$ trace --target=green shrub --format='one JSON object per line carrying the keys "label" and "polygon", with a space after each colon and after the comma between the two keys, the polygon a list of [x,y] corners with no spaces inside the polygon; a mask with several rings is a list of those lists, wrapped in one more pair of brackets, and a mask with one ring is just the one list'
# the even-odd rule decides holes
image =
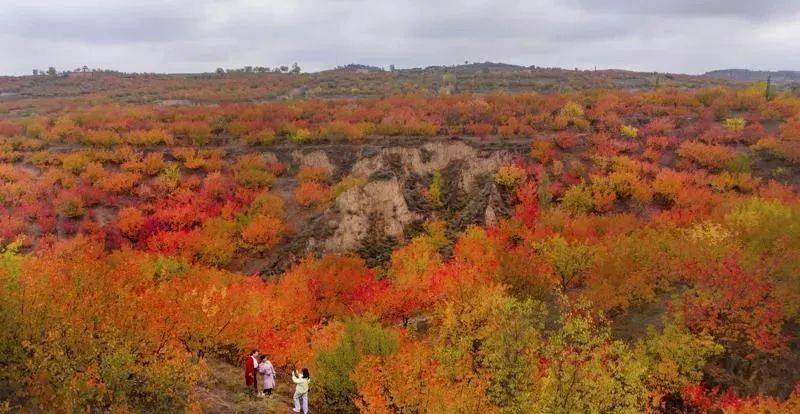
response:
{"label": "green shrub", "polygon": [[724,127],[730,131],[739,132],[744,130],[746,122],[743,118],[727,118],[724,122]]}
{"label": "green shrub", "polygon": [[751,198],[738,206],[726,215],[724,219],[727,228],[749,249],[756,255],[773,250],[779,245],[790,246],[794,248],[800,247],[800,211],[778,201]]}
{"label": "green shrub", "polygon": [[312,140],[312,135],[309,129],[301,128],[290,132],[287,137],[291,142],[297,143],[301,143],[308,142]]}
{"label": "green shrub", "polygon": [[540,244],[538,250],[543,257],[552,267],[554,273],[558,280],[562,290],[566,290],[570,288],[581,284],[584,274],[591,266],[594,261],[595,255],[591,246],[569,241],[560,236],[555,236]]}
{"label": "green shrub", "polygon": [[425,192],[425,197],[431,204],[435,208],[440,208],[443,206],[442,193],[443,180],[440,172],[436,171],[433,175],[432,180]]}
{"label": "green shrub", "polygon": [[638,129],[632,126],[628,125],[623,125],[621,128],[621,133],[626,137],[630,139],[634,139],[637,138],[638,134]]}
{"label": "green shrub", "polygon": [[563,209],[573,214],[581,214],[591,212],[594,207],[594,200],[591,189],[586,184],[579,184],[569,188],[562,197],[561,204]]}
{"label": "green shrub", "polygon": [[499,168],[495,175],[495,182],[504,187],[510,189],[516,188],[518,184],[524,180],[526,173],[522,167],[512,164],[506,165]]}
{"label": "green shrub", "polygon": [[743,173],[750,172],[751,168],[751,159],[747,154],[739,153],[731,159],[725,162],[725,170],[735,173]]}
{"label": "green shrub", "polygon": [[398,347],[398,336],[393,330],[383,328],[379,323],[361,319],[354,319],[345,323],[345,331],[339,343],[331,349],[318,350],[316,354],[316,363],[318,370],[315,380],[316,387],[321,391],[326,406],[330,412],[345,413],[354,413],[359,412],[352,401],[357,392],[355,383],[349,377],[363,356],[371,355],[380,356],[386,356],[395,352]]}

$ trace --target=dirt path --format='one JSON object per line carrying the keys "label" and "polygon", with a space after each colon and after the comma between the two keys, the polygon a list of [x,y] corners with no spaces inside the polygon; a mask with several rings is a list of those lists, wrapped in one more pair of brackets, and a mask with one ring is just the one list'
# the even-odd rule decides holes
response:
{"label": "dirt path", "polygon": [[284,372],[279,372],[277,380],[277,387],[271,398],[257,398],[247,393],[243,381],[243,375],[240,367],[233,366],[224,362],[208,360],[208,376],[195,387],[195,397],[204,413],[223,414],[233,413],[238,414],[290,413],[293,405],[292,400],[293,386],[290,380]]}
{"label": "dirt path", "polygon": [[[525,146],[536,140],[545,139],[555,134],[548,132],[539,132],[532,136],[521,138],[505,138],[497,136],[478,137],[470,136],[372,136],[356,141],[333,139],[323,139],[315,142],[299,144],[284,141],[268,146],[250,146],[223,136],[208,144],[200,146],[186,145],[184,146],[199,149],[224,149],[228,155],[234,155],[251,152],[288,152],[296,150],[312,151],[317,150],[357,148],[367,146],[377,146],[381,147],[398,146],[415,147],[428,142],[438,142],[450,140],[459,140],[472,145],[476,148],[483,148],[504,147],[520,145]],[[43,148],[50,152],[72,152],[77,150],[95,148],[94,146],[78,143],[52,143]],[[182,146],[153,145],[145,147],[133,147],[138,150],[150,152],[161,152]]]}

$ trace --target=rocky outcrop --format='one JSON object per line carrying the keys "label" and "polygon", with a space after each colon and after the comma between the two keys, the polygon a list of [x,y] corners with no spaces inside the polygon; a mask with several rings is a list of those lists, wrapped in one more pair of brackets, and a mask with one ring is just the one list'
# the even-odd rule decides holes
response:
{"label": "rocky outcrop", "polygon": [[[466,221],[482,222],[487,218],[496,222],[498,207],[491,205],[501,201],[500,197],[495,197],[491,190],[476,189],[476,178],[493,174],[499,166],[511,159],[511,154],[505,151],[484,152],[462,141],[437,141],[425,143],[417,147],[394,146],[382,148],[366,157],[356,160],[350,171],[350,175],[371,179],[365,186],[347,191],[336,199],[330,214],[330,221],[335,223],[336,229],[331,237],[321,243],[320,247],[327,251],[343,252],[357,249],[369,232],[373,231],[400,241],[404,241],[405,229],[408,225],[425,219],[425,215],[418,212],[419,208],[409,209],[409,201],[418,206],[420,189],[425,187],[419,183],[437,172],[447,172],[449,180],[444,184],[455,187],[446,189],[450,199],[461,198],[460,202],[445,203],[444,208],[453,207],[462,208],[466,206],[476,211],[464,217]],[[468,200],[473,194],[479,200]],[[324,159],[317,154],[314,159]]]}
{"label": "rocky outcrop", "polygon": [[362,240],[367,236],[370,231],[376,231],[384,235],[398,240],[403,238],[405,227],[422,217],[410,211],[403,195],[401,184],[396,178],[383,181],[372,181],[360,187],[350,189],[339,196],[334,202],[332,218],[335,224],[335,231],[321,246],[325,251],[340,252],[354,251],[359,248]]}
{"label": "rocky outcrop", "polygon": [[405,147],[389,147],[381,149],[376,155],[358,160],[353,167],[351,173],[360,176],[369,177],[379,171],[387,169],[399,176],[404,177],[413,175],[420,176],[426,176],[445,169],[455,162],[463,162],[463,167],[461,171],[459,185],[462,190],[469,191],[476,177],[482,174],[492,173],[503,163],[510,159],[510,154],[504,151],[485,153],[461,141],[454,141],[440,142],[429,142],[415,148]]}
{"label": "rocky outcrop", "polygon": [[[364,184],[344,191],[324,209],[296,224],[298,231],[288,243],[276,252],[276,258],[264,272],[275,273],[281,271],[292,258],[328,252],[347,253],[359,252],[367,256],[383,256],[384,247],[406,242],[424,221],[434,218],[444,219],[454,234],[472,224],[493,224],[508,213],[509,207],[492,177],[497,169],[528,150],[529,143],[510,143],[506,145],[486,145],[454,139],[397,140],[393,143],[382,141],[377,143],[316,145],[312,147],[273,149],[275,156],[286,164],[289,171],[296,171],[303,165],[328,169],[336,181],[347,176],[363,178]],[[441,202],[434,205],[424,196],[436,172],[442,177]],[[282,190],[290,197],[291,187]],[[309,211],[299,209],[304,215]]]}
{"label": "rocky outcrop", "polygon": [[302,153],[300,150],[292,152],[293,162],[299,166],[305,166],[318,167],[326,169],[332,173],[336,170],[335,166],[330,161],[328,155],[325,151],[319,150],[312,151],[307,153]]}

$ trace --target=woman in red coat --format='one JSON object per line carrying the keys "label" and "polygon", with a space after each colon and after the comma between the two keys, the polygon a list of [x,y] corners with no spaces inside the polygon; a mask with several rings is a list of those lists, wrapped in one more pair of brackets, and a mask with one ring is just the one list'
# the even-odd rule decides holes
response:
{"label": "woman in red coat", "polygon": [[246,386],[254,388],[255,395],[259,395],[256,372],[257,372],[258,362],[258,350],[252,350],[249,356],[245,358],[244,364],[245,380]]}

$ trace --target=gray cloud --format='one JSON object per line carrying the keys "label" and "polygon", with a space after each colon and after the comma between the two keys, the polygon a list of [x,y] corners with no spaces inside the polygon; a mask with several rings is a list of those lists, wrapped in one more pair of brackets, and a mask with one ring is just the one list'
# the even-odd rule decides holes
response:
{"label": "gray cloud", "polygon": [[418,24],[413,33],[425,39],[442,39],[455,40],[472,37],[478,34],[482,37],[491,39],[496,42],[531,39],[547,40],[553,42],[586,41],[594,41],[620,37],[631,33],[632,28],[623,21],[584,19],[577,21],[566,21],[538,15],[528,16],[503,16],[490,15],[486,16],[462,16],[445,18],[439,21],[422,24]]}
{"label": "gray cloud", "polygon": [[760,20],[780,16],[792,15],[800,12],[800,3],[795,0],[762,0],[757,2],[750,0],[678,0],[664,1],[600,0],[578,0],[574,2],[586,9],[614,13],[636,14],[658,16],[686,16],[709,17],[734,17],[749,20]]}
{"label": "gray cloud", "polygon": [[57,42],[75,40],[90,44],[103,43],[158,42],[189,38],[195,33],[195,26],[202,17],[196,10],[184,7],[159,7],[154,4],[144,4],[137,7],[121,6],[123,7],[103,6],[89,8],[71,7],[22,7],[2,13],[0,20],[3,32],[27,39],[36,39]]}
{"label": "gray cloud", "polygon": [[511,0],[442,0],[434,2],[423,0],[330,0],[265,1],[255,0],[142,0],[135,2],[107,0],[72,0],[68,6],[54,0],[39,0],[35,7],[10,0],[0,0],[0,74],[28,74],[32,68],[90,66],[128,71],[209,72],[218,66],[275,65],[299,62],[305,70],[318,70],[353,62],[377,65],[405,67],[489,60],[528,65],[616,68],[696,73],[723,67],[747,67],[767,69],[800,69],[800,59],[795,46],[800,38],[800,2],[785,0],[764,0],[756,5],[740,0],[718,1],[689,0],[634,2],[619,0],[533,0],[522,2]]}

